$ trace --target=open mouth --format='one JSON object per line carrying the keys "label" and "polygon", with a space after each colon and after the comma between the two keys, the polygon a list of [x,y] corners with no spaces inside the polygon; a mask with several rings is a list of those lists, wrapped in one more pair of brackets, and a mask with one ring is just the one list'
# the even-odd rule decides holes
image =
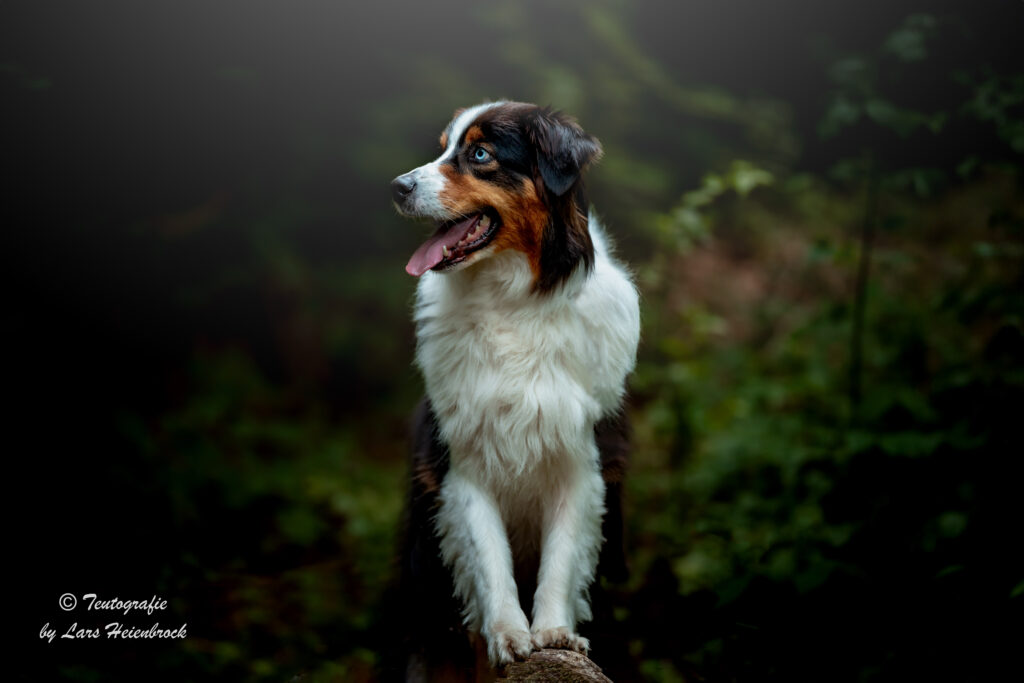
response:
{"label": "open mouth", "polygon": [[493,238],[499,226],[499,221],[490,210],[485,210],[467,217],[445,222],[440,225],[434,234],[417,249],[406,266],[406,270],[409,274],[417,277],[430,270],[443,270],[467,259],[470,254],[487,246]]}

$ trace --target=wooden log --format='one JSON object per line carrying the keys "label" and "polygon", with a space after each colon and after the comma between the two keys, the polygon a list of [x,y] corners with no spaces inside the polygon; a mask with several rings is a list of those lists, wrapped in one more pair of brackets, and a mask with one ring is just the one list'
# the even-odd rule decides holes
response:
{"label": "wooden log", "polygon": [[561,683],[612,683],[595,663],[584,655],[571,650],[544,649],[534,653],[526,660],[508,665],[498,676],[498,681],[527,681]]}

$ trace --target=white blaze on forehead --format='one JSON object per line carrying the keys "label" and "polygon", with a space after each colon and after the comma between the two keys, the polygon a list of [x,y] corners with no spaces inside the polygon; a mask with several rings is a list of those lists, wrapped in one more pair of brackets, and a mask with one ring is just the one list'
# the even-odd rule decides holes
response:
{"label": "white blaze on forehead", "polygon": [[469,108],[460,113],[451,123],[448,132],[448,143],[447,147],[438,159],[433,163],[438,163],[452,157],[458,148],[459,142],[469,127],[481,113],[506,103],[504,102],[493,102],[479,105]]}

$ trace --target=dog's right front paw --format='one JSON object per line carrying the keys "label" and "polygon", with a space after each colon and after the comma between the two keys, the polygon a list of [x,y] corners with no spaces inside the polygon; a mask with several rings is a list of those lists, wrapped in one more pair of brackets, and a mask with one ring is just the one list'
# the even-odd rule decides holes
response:
{"label": "dog's right front paw", "polygon": [[528,631],[499,627],[486,636],[489,658],[493,666],[503,666],[511,663],[517,659],[524,659],[530,656],[534,649],[531,635]]}

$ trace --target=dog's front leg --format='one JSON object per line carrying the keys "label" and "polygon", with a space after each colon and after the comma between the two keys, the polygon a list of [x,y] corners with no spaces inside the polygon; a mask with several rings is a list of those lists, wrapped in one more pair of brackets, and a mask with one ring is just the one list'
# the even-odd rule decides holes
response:
{"label": "dog's front leg", "polygon": [[576,633],[576,622],[591,619],[587,588],[594,577],[601,541],[601,520],[604,510],[604,483],[597,469],[582,468],[567,478],[557,495],[550,498],[544,512],[542,550],[531,630],[534,645],[538,648],[550,647],[570,649],[586,653],[589,649],[589,641]]}
{"label": "dog's front leg", "polygon": [[469,479],[450,471],[446,477],[441,489],[441,506],[437,518],[443,559],[452,571],[456,592],[465,604],[467,625],[485,636],[491,663],[497,665],[509,664],[517,657],[528,657],[533,650],[527,619],[520,606],[513,571],[511,551],[504,524],[494,498]]}

